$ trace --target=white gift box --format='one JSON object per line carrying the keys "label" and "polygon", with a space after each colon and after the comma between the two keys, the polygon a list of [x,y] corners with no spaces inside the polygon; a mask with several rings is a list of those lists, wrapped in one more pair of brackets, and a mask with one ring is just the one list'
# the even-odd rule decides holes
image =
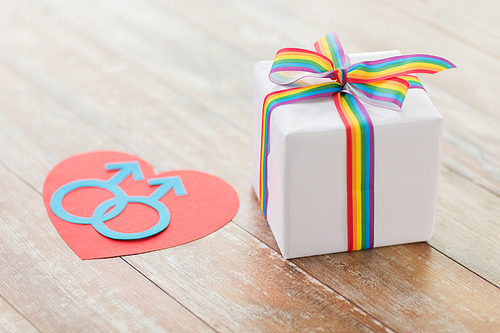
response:
{"label": "white gift box", "polygon": [[[347,251],[347,247],[346,136],[345,127],[331,98],[280,106],[273,111],[270,122],[270,140],[268,160],[268,187],[269,191],[267,215],[268,222],[284,258],[291,258]],[[433,233],[443,129],[443,120],[423,89],[409,89],[401,111],[395,111],[364,104],[373,124],[375,141],[374,218],[374,247],[430,240]],[[265,96],[270,92],[290,88],[274,85],[268,77],[273,61],[262,61],[255,64],[253,72],[254,102],[253,146],[254,152],[254,166],[252,180],[255,192],[259,197],[259,173],[262,107]],[[352,63],[399,55],[399,51],[389,51],[348,55]]]}

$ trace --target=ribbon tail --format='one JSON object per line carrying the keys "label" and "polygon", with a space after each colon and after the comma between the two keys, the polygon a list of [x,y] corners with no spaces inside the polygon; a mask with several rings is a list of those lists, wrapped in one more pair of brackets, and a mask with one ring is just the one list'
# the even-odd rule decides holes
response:
{"label": "ribbon tail", "polygon": [[398,111],[400,110],[403,104],[407,91],[411,85],[405,78],[399,77],[395,77],[389,79],[366,83],[349,83],[350,92],[360,100],[367,104],[385,108]]}
{"label": "ribbon tail", "polygon": [[425,89],[419,79],[414,75],[405,75],[397,77],[408,82],[409,86],[408,89],[421,89],[425,90]]}
{"label": "ribbon tail", "polygon": [[362,103],[357,100],[357,98],[348,93],[342,92],[333,96],[333,100],[346,129],[346,135],[347,209],[348,251],[373,248],[374,244],[374,132],[371,120]]}

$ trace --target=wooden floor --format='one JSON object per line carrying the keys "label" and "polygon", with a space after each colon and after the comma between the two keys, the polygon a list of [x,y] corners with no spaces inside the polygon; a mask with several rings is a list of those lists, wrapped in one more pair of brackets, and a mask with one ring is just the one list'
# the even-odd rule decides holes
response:
{"label": "wooden floor", "polygon": [[[420,1],[378,1],[219,0],[205,1],[119,0],[1,0],[0,7],[0,332],[326,332],[334,331],[417,332],[500,332],[500,2],[495,0],[470,2],[465,0]],[[450,59],[459,68],[422,79],[432,101],[446,119],[435,233],[429,242],[290,260],[283,260],[251,187],[252,150],[251,139],[253,102],[251,72],[255,61],[272,59],[280,47],[312,48],[314,40],[331,31],[337,31],[348,53],[398,49],[403,53],[428,53]],[[45,211],[41,194],[45,177],[56,164],[71,155],[97,150],[116,150],[138,155],[159,170],[194,169],[220,176],[236,188],[241,202],[238,214],[225,227],[200,240],[173,248],[133,256],[81,261],[57,234]]]}

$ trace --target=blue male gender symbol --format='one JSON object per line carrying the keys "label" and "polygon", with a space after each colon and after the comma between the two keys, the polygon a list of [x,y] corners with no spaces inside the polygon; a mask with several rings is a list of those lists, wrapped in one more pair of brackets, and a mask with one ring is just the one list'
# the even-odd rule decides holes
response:
{"label": "blue male gender symbol", "polygon": [[[148,185],[161,185],[150,196],[128,196],[118,185],[131,174],[136,182],[145,179],[137,161],[128,162],[107,163],[105,166],[107,170],[120,170],[107,181],[96,179],[84,179],[71,182],[64,185],[55,191],[50,200],[50,207],[53,213],[60,218],[65,221],[77,224],[90,224],[101,234],[109,238],[120,240],[129,240],[145,238],[156,234],[164,230],[170,224],[170,213],[167,207],[159,200],[173,188],[177,196],[181,196],[187,194],[183,184],[179,176],[148,179]],[[151,207],[157,211],[159,215],[159,220],[154,226],[144,231],[132,233],[128,233],[118,232],[110,229],[103,223],[117,216],[124,210],[128,203],[141,203]],[[93,188],[101,188],[110,191],[115,197],[103,202],[95,209],[91,217],[83,217],[74,215],[67,212],[61,204],[65,196],[72,191],[81,188]]]}

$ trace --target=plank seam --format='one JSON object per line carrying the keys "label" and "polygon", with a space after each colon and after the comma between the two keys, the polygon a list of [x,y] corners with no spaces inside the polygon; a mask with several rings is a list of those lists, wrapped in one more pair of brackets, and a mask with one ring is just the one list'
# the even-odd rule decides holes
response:
{"label": "plank seam", "polygon": [[183,20],[188,22],[191,26],[199,30],[201,34],[211,40],[216,40],[222,43],[227,47],[247,60],[255,63],[259,57],[255,54],[249,52],[235,43],[230,39],[224,37],[211,29],[209,34],[208,32],[210,27],[208,27],[202,24],[199,24],[188,15],[186,15],[181,11],[177,10],[171,6],[166,2],[159,3],[156,1],[151,1],[149,0],[148,3],[158,9],[164,12],[173,13],[177,16],[182,17]]}
{"label": "plank seam", "polygon": [[[60,16],[62,19],[58,20],[58,23],[65,26],[69,30],[74,32],[91,43],[96,45],[104,51],[112,55],[118,59],[123,59],[133,66],[138,71],[142,71],[143,74],[153,81],[161,85],[183,100],[202,110],[221,122],[230,126],[248,137],[252,137],[252,132],[247,130],[205,104],[194,96],[175,86],[174,83],[167,80],[163,77],[158,75],[154,72],[143,66],[141,62],[129,56],[125,53],[117,52],[110,43],[107,44],[96,36],[84,29],[77,23],[73,21],[55,8],[44,2],[42,3]],[[70,24],[71,22],[74,26]]]}
{"label": "plank seam", "polygon": [[34,186],[30,184],[21,176],[13,170],[7,165],[6,165],[4,161],[0,160],[0,165],[4,168],[16,178],[33,190],[36,193],[40,195],[42,195]]}
{"label": "plank seam", "polygon": [[173,300],[183,308],[193,315],[195,317],[202,322],[213,331],[215,332],[219,332],[205,321],[201,318],[179,301],[168,293],[168,292],[156,283],[146,275],[134,266],[129,262],[122,256],[120,256],[120,260],[121,258],[125,263],[131,267],[141,275],[147,280]]}
{"label": "plank seam", "polygon": [[[154,285],[167,295],[182,307],[202,322],[214,332],[219,332],[216,330],[206,322],[187,308],[181,303],[173,297],[157,284],[149,278],[139,270],[131,264],[124,258],[120,256],[119,258],[123,260],[126,264],[136,271]],[[37,194],[43,195],[31,185],[29,184],[22,178],[5,165],[3,161],[0,161],[0,165],[30,188]],[[6,299],[0,294],[0,298],[2,299],[21,316],[32,326],[39,332],[42,332],[34,323],[25,316],[15,307]]]}
{"label": "plank seam", "polygon": [[[141,71],[146,75],[169,90],[180,98],[186,101],[201,110],[206,112],[219,121],[228,125],[242,134],[248,137],[252,136],[251,132],[243,128],[226,117],[203,103],[199,100],[189,94],[174,86],[173,83],[156,74],[145,67],[138,61],[124,54],[123,57],[113,49],[106,47],[99,38],[91,34],[88,34],[86,30],[76,23],[74,27],[68,24],[72,20],[49,5],[44,2],[44,5],[50,8],[65,20],[58,20],[70,30],[72,30],[90,42],[96,44],[102,49],[116,57],[127,61]],[[482,180],[480,176],[471,171],[478,178],[475,178],[471,175],[467,175],[462,172],[447,159],[443,159],[442,163],[476,184],[499,197],[500,195],[494,188],[489,186],[487,180]],[[60,101],[58,97],[44,90],[44,94],[48,94],[58,101],[62,105],[74,109]],[[26,79],[26,76],[16,68],[15,72]],[[229,43],[225,39],[221,37],[225,42],[227,47]],[[210,39],[214,39],[212,36],[204,34]],[[92,121],[87,118],[82,118],[86,121]],[[78,116],[83,116],[77,111]],[[33,80],[28,81],[33,84]],[[243,52],[238,51],[239,55]]]}
{"label": "plank seam", "polygon": [[330,290],[342,297],[351,304],[358,309],[379,323],[386,328],[393,332],[397,332],[395,330],[380,320],[350,299],[339,292],[316,277],[301,266],[295,263],[290,260],[282,258],[282,256],[280,252],[266,244],[254,235],[241,226],[233,220],[233,223],[258,241],[260,242],[276,253],[292,267],[301,272],[301,273],[310,277],[316,281],[325,288]]}
{"label": "plank seam", "polygon": [[0,296],[1,300],[2,299],[15,311],[23,318],[34,328],[39,332],[42,332],[34,323],[25,316],[14,306],[6,299],[1,295]]}
{"label": "plank seam", "polygon": [[[121,142],[117,137],[107,134],[106,129],[101,127],[98,122],[93,121],[92,118],[86,117],[84,113],[81,113],[77,107],[67,103],[56,94],[52,93],[50,89],[46,89],[43,84],[40,84],[25,72],[19,69],[16,63],[11,62],[0,56],[0,64],[8,70],[12,72],[32,87],[36,91],[58,105],[64,108],[64,111],[66,111],[80,121],[89,124],[99,130],[104,139],[107,139],[112,142],[125,151],[132,151],[131,149]],[[35,190],[36,193],[43,194],[28,183],[11,169],[2,161],[0,161],[1,165],[31,188]]]}
{"label": "plank seam", "polygon": [[443,251],[431,244],[428,241],[424,243],[426,244],[433,249],[439,253],[452,261],[463,268],[472,273],[483,280],[484,281],[498,289],[500,289],[500,286],[499,286],[480,275],[463,264],[459,262],[449,255],[447,254]]}
{"label": "plank seam", "polygon": [[432,21],[419,17],[411,11],[400,8],[395,6],[390,2],[378,0],[376,1],[385,5],[389,5],[394,11],[405,14],[409,16],[416,21],[418,21],[426,25],[430,25],[435,29],[441,31],[442,33],[453,37],[472,48],[476,48],[487,54],[492,57],[497,58],[498,56],[490,50],[475,44],[471,42],[465,38],[460,35],[447,30]]}
{"label": "plank seam", "polygon": [[[479,187],[485,190],[496,197],[500,199],[500,192],[499,194],[494,186],[490,186],[490,182],[484,179],[469,169],[465,168],[459,168],[456,163],[453,163],[452,160],[442,156],[441,164],[445,166],[449,171],[459,176],[465,180],[470,182],[474,185]],[[464,169],[470,172],[464,172]],[[477,178],[473,177],[477,175]]]}

